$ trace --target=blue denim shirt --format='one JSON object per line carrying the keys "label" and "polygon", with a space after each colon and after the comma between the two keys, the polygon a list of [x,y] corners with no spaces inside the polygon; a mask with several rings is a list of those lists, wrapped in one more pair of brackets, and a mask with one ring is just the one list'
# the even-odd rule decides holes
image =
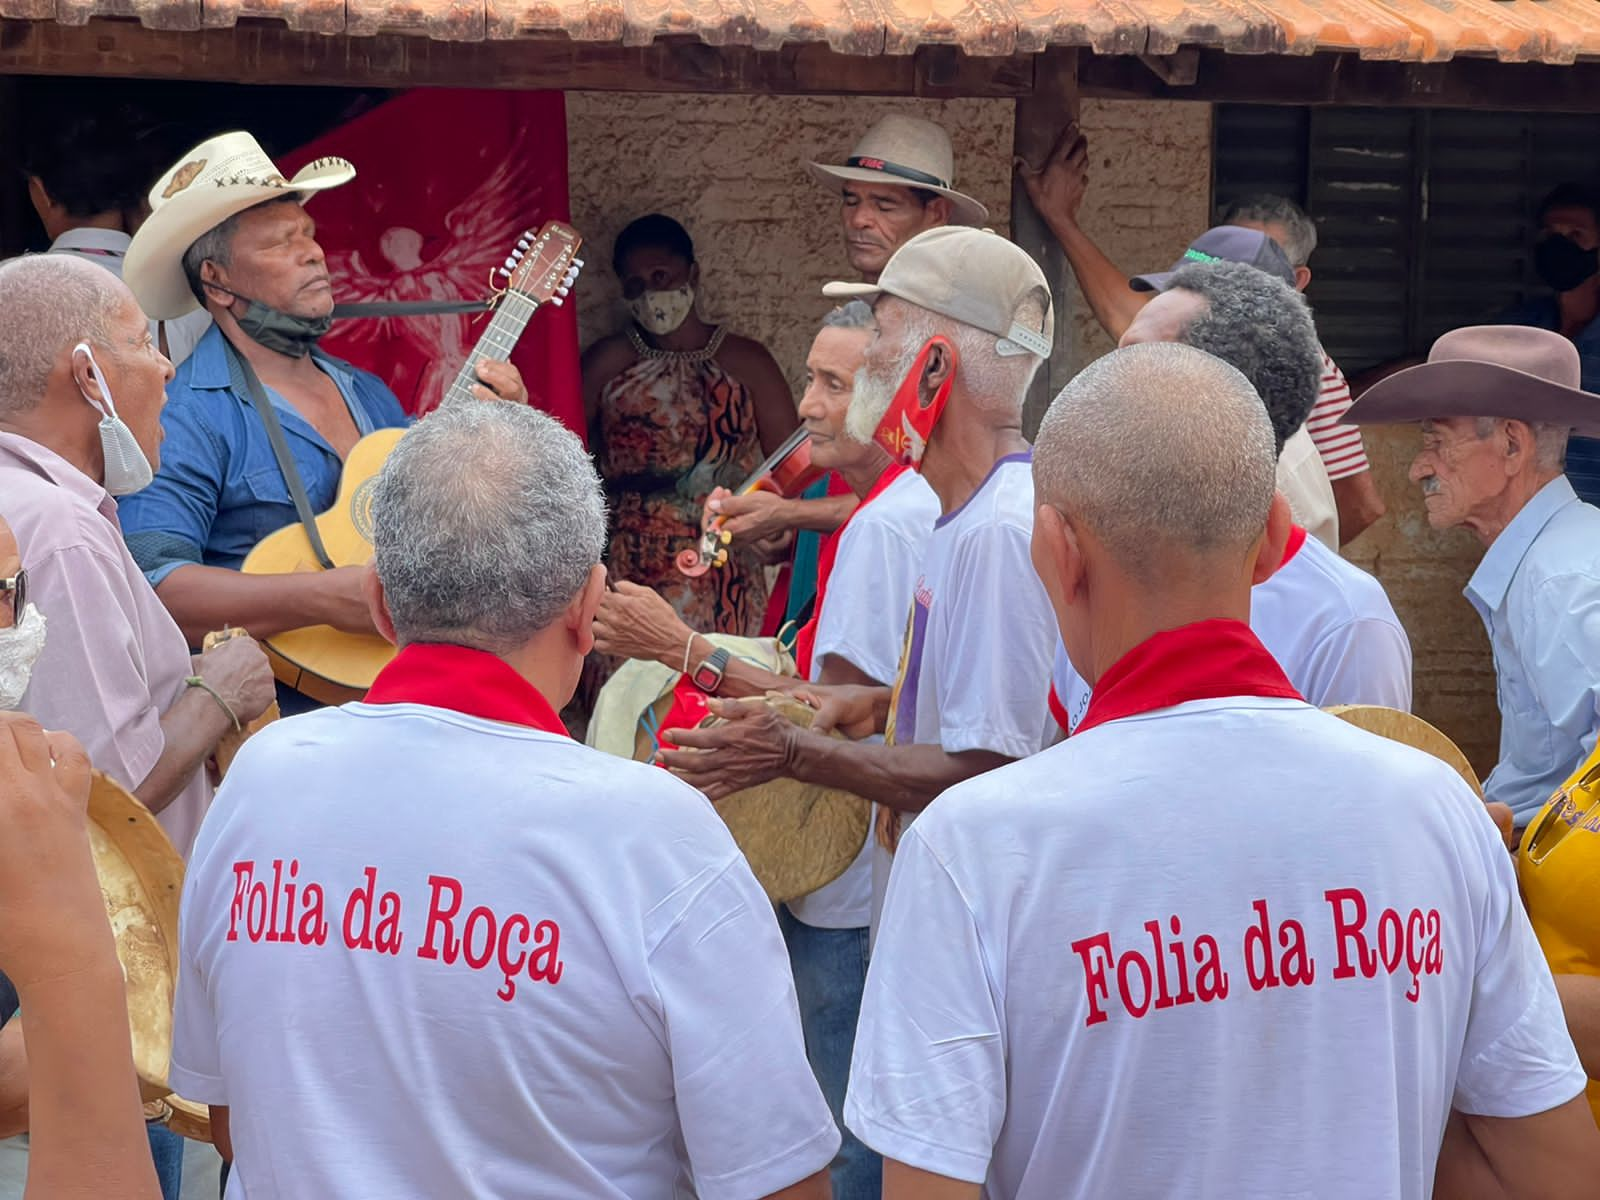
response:
{"label": "blue denim shirt", "polygon": [[[1569,442],[1565,472],[1579,497],[1587,503],[1600,505],[1600,439],[1572,437]],[[1581,359],[1581,385],[1585,391],[1600,395],[1600,318],[1596,318],[1573,338]],[[1547,296],[1532,300],[1509,311],[1500,318],[1500,323],[1525,325],[1556,331],[1560,330],[1560,315],[1556,296]]]}
{"label": "blue denim shirt", "polygon": [[[299,519],[260,417],[233,385],[223,334],[215,326],[202,338],[168,387],[160,468],[150,487],[119,501],[119,513],[129,550],[154,587],[176,568],[193,562],[235,569],[263,537]],[[267,388],[314,512],[325,512],[335,501],[343,463],[328,442],[277,393]],[[395,396],[376,376],[314,350],[313,359],[338,387],[361,435],[410,423]]]}
{"label": "blue denim shirt", "polygon": [[1525,825],[1593,749],[1600,724],[1600,510],[1579,501],[1565,477],[1558,477],[1539,491],[1493,541],[1464,591],[1484,622],[1492,647],[1502,722],[1499,762],[1483,785],[1487,799],[1509,804],[1518,827]]}

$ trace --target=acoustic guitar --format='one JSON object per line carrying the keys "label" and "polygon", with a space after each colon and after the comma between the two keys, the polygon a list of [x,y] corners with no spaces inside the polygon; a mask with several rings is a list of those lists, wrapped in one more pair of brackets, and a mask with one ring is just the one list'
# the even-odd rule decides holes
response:
{"label": "acoustic guitar", "polygon": [[[536,234],[526,232],[497,274],[505,279],[505,288],[496,298],[490,321],[441,402],[474,401],[471,392],[480,360],[508,358],[535,311],[546,302],[560,307],[578,276],[581,236],[567,224],[550,221]],[[375,635],[348,634],[325,625],[287,631],[262,640],[278,680],[322,703],[337,704],[361,698],[395,653],[394,645]],[[364,565],[372,559],[371,492],[376,478],[405,429],[382,429],[359,440],[345,461],[334,506],[315,519],[327,555],[335,566]],[[248,555],[240,568],[247,574],[280,574],[322,570],[305,529],[298,521],[264,538]]]}

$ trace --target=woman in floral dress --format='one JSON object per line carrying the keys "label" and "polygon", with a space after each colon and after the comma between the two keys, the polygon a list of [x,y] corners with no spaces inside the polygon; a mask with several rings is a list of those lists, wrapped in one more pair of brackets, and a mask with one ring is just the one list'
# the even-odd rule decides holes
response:
{"label": "woman in floral dress", "polygon": [[631,318],[627,328],[592,345],[583,357],[583,387],[591,441],[611,504],[610,574],[658,590],[693,629],[748,636],[758,633],[767,599],[764,565],[757,547],[735,545],[726,565],[692,580],[675,569],[674,556],[699,540],[704,502],[714,487],[736,488],[798,425],[789,387],[772,356],[760,343],[705,323],[694,309],[699,272],[689,234],[673,219],[655,213],[633,222],[617,237],[612,260]]}

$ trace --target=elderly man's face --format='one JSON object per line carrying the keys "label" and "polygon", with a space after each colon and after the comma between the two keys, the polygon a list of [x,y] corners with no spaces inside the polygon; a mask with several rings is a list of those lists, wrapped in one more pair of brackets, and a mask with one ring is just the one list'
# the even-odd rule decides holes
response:
{"label": "elderly man's face", "polygon": [[1468,523],[1507,488],[1508,478],[1503,423],[1498,422],[1488,437],[1479,437],[1476,417],[1451,417],[1422,422],[1422,448],[1411,464],[1408,478],[1421,485],[1430,526],[1443,530]]}
{"label": "elderly man's face", "polygon": [[941,196],[925,203],[908,187],[850,181],[842,187],[841,210],[847,255],[852,267],[865,278],[875,280],[895,251],[917,233],[949,223],[950,203]]}
{"label": "elderly man's face", "polygon": [[218,269],[218,282],[232,291],[286,313],[310,320],[330,314],[334,304],[331,282],[322,250],[315,239],[315,225],[303,207],[296,202],[273,202],[242,213],[233,236],[229,266]]}
{"label": "elderly man's face", "polygon": [[1197,293],[1176,288],[1157,295],[1146,304],[1130,324],[1119,341],[1119,348],[1148,343],[1182,343],[1184,333],[1194,321],[1203,316],[1206,310],[1206,299]]}
{"label": "elderly man's face", "polygon": [[846,419],[846,434],[857,442],[870,442],[884,414],[888,412],[898,388],[914,365],[922,344],[907,338],[913,331],[909,323],[917,309],[896,297],[884,295],[874,304],[875,334],[868,339],[863,362],[856,374]]}
{"label": "elderly man's face", "polygon": [[[22,566],[18,545],[10,528],[4,520],[0,517],[0,579],[9,579],[17,575]],[[0,630],[14,626],[17,615],[14,608],[12,591],[0,591]]]}
{"label": "elderly man's face", "polygon": [[810,437],[811,459],[815,466],[830,470],[851,467],[873,454],[868,446],[844,436],[845,419],[853,396],[856,374],[863,364],[867,345],[872,336],[872,330],[825,327],[817,335],[806,361],[807,385],[797,411]]}
{"label": "elderly man's face", "polygon": [[160,351],[150,332],[148,321],[129,291],[119,307],[107,320],[108,352],[97,354],[98,365],[104,372],[118,414],[131,430],[153,469],[159,469],[161,441],[165,438],[159,418],[165,402],[165,385],[175,376],[172,364]]}

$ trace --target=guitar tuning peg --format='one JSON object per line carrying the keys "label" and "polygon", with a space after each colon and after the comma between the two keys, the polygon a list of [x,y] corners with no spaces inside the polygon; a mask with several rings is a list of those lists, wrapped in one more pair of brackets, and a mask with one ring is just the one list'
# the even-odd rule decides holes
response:
{"label": "guitar tuning peg", "polygon": [[508,271],[512,269],[516,266],[516,259],[513,257],[508,257],[503,264],[503,268]]}
{"label": "guitar tuning peg", "polygon": [[496,268],[495,274],[500,277],[509,278],[509,272],[504,267]]}
{"label": "guitar tuning peg", "polygon": [[573,265],[575,269],[580,269],[585,265],[584,260],[575,258],[573,261]]}
{"label": "guitar tuning peg", "polygon": [[556,289],[557,295],[564,298],[570,294],[570,289],[564,285]]}
{"label": "guitar tuning peg", "polygon": [[552,298],[551,303],[557,307],[561,307],[564,303],[564,298],[559,295]]}

